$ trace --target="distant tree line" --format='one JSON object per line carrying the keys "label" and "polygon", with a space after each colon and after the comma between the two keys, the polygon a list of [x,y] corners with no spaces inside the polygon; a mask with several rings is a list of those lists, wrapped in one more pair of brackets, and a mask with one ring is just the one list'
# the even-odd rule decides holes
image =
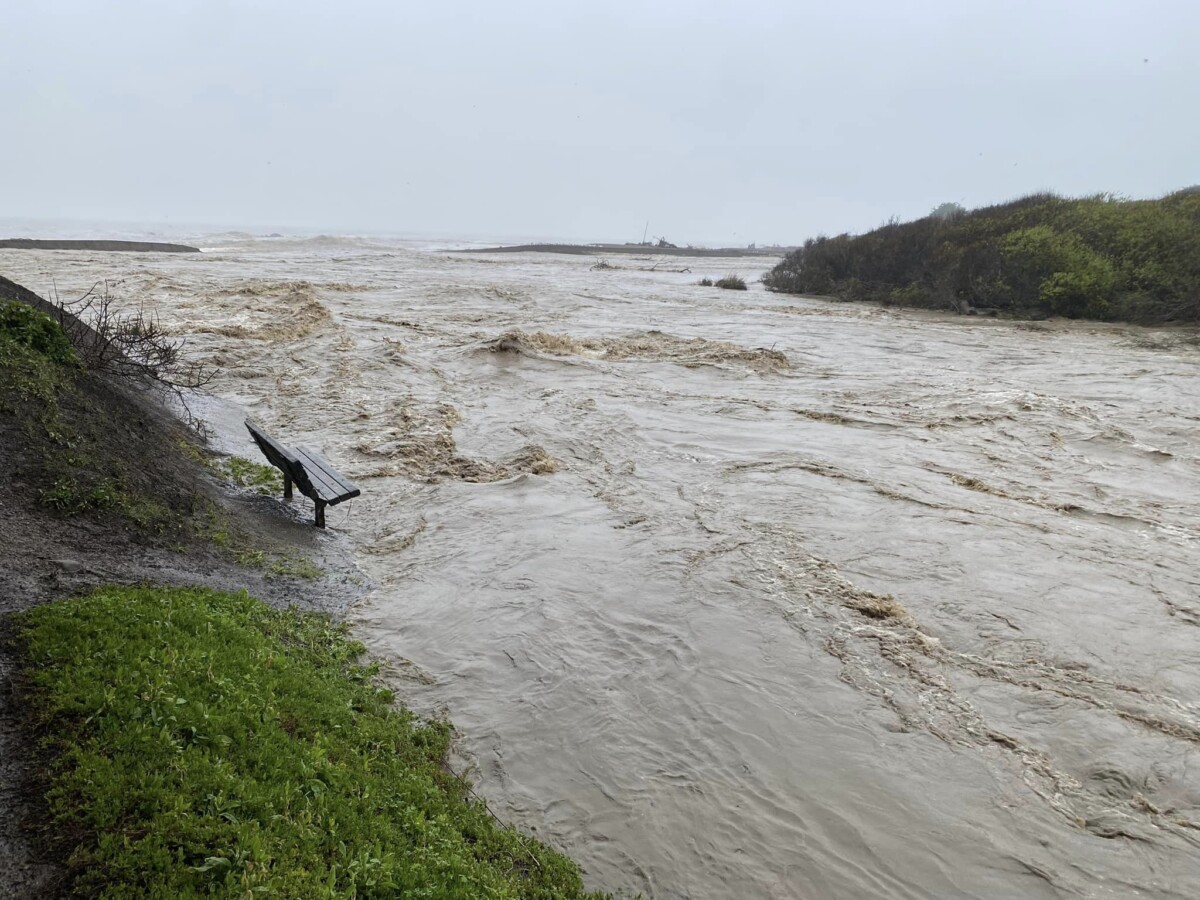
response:
{"label": "distant tree line", "polygon": [[969,212],[956,204],[943,204],[925,218],[905,223],[892,222],[863,235],[811,238],[762,278],[773,291],[833,296],[837,299],[1020,317],[1054,316],[1147,323],[1200,322],[1200,187],[1192,187],[1156,200],[1124,200],[1106,194],[1073,200],[1044,192]]}

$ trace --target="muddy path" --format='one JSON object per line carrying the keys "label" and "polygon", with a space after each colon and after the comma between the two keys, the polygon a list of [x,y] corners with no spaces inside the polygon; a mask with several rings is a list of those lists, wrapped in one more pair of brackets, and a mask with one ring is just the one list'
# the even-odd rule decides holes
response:
{"label": "muddy path", "polygon": [[365,491],[329,522],[352,537],[376,591],[353,613],[362,640],[389,659],[404,696],[421,710],[447,710],[462,731],[461,756],[496,811],[572,852],[596,886],[662,897],[1192,897],[1200,893],[1200,607],[1198,588],[1200,356],[1190,335],[1091,325],[974,321],[696,287],[701,275],[757,277],[769,260],[699,261],[691,274],[589,269],[592,260],[540,255],[446,256],[415,246],[353,240],[255,241],[230,238],[197,257],[6,254],[6,273],[30,286],[87,287],[101,269],[224,369],[215,389],[294,441],[323,448]]}

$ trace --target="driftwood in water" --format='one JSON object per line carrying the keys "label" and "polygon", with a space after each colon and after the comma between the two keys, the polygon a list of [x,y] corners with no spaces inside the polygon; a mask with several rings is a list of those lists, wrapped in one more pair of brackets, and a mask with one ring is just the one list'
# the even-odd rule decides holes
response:
{"label": "driftwood in water", "polygon": [[[672,269],[660,268],[660,263],[656,263],[652,266],[648,267],[637,267],[636,271],[659,272],[684,273],[691,273],[691,267]],[[589,268],[592,270],[613,270],[627,268],[612,264],[604,260],[598,260]]]}

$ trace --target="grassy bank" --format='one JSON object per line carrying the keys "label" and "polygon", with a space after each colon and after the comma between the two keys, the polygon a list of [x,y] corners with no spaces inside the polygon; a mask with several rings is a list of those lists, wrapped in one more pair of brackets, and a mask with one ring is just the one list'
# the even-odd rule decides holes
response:
{"label": "grassy bank", "polygon": [[31,707],[51,755],[49,803],[67,852],[72,888],[76,895],[112,897],[269,896],[293,897],[568,898],[585,896],[577,868],[566,857],[497,823],[443,765],[451,730],[444,724],[424,723],[392,706],[392,695],[372,684],[372,670],[355,664],[361,648],[323,617],[274,610],[247,596],[199,590],[106,588],[81,599],[62,601],[21,613],[17,622]]}
{"label": "grassy bank", "polygon": [[239,457],[217,457],[203,449],[197,438],[164,410],[156,411],[133,391],[140,389],[88,371],[58,322],[22,301],[0,296],[0,450],[7,451],[13,474],[27,496],[58,517],[92,524],[139,544],[166,547],[182,552],[196,543],[212,547],[240,565],[259,569],[274,577],[320,577],[320,568],[288,547],[272,547],[231,520],[227,511],[211,497],[202,475],[246,491],[277,497],[283,490],[279,470]]}
{"label": "grassy bank", "polygon": [[918,221],[889,224],[861,236],[844,235],[811,239],[763,277],[769,289],[897,305],[1027,317],[1055,316],[1144,323],[1200,323],[1200,191],[1189,189],[1155,200],[1122,200],[1106,196],[1072,199],[1042,193],[997,206],[968,211],[949,205]]}
{"label": "grassy bank", "polygon": [[168,542],[180,540],[184,530],[184,517],[195,505],[194,479],[185,478],[179,456],[133,402],[85,369],[59,324],[25,303],[0,298],[0,423],[0,429],[18,449],[12,461],[17,474],[44,506],[68,517],[94,513],[150,539]]}

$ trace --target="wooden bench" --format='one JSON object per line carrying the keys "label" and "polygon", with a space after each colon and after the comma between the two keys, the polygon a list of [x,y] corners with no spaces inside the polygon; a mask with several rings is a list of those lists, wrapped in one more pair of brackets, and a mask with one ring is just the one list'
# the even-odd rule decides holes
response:
{"label": "wooden bench", "polygon": [[245,424],[251,436],[268,461],[284,473],[284,499],[293,498],[293,485],[315,502],[315,525],[321,528],[325,527],[325,508],[359,496],[361,492],[359,488],[341,474],[327,461],[313,450],[305,447],[289,448],[272,438],[253,419],[246,419]]}

